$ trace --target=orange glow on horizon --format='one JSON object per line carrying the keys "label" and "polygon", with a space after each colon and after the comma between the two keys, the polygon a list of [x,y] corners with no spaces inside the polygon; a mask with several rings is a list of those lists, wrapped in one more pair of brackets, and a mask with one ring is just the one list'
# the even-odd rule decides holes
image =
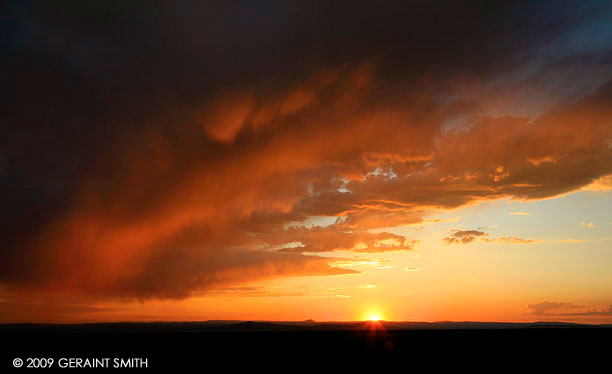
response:
{"label": "orange glow on horizon", "polygon": [[368,308],[364,308],[365,310],[363,314],[361,319],[368,322],[376,323],[384,320],[390,316],[385,316],[385,315],[378,306],[372,306]]}

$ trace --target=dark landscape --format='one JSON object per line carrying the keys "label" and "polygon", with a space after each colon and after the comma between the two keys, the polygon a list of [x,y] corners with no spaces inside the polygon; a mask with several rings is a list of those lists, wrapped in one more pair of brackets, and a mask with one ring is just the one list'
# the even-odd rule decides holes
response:
{"label": "dark landscape", "polygon": [[433,372],[462,370],[475,370],[487,372],[518,370],[525,372],[561,370],[572,369],[581,372],[589,368],[603,370],[608,367],[612,326],[546,322],[528,323],[440,322],[431,323],[411,322],[371,322],[321,323],[313,321],[295,322],[265,322],[210,321],[206,322],[146,323],[106,323],[65,325],[57,324],[9,324],[0,326],[2,341],[11,343],[3,350],[3,367],[12,369],[13,358],[42,357],[58,359],[64,357],[96,358],[111,357],[139,357],[148,359],[148,367],[137,370],[202,370],[206,372],[218,372],[259,369],[289,372],[303,371],[336,372],[395,369],[399,372]]}

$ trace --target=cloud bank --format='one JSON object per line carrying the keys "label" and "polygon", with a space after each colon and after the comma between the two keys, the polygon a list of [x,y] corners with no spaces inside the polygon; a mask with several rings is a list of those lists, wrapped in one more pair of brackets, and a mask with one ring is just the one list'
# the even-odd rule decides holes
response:
{"label": "cloud bank", "polygon": [[[201,291],[277,276],[350,274],[354,272],[314,253],[339,251],[378,252],[413,249],[415,239],[387,232],[386,228],[424,222],[428,210],[456,208],[481,201],[510,197],[523,200],[548,198],[589,186],[598,190],[612,172],[612,90],[609,45],[573,44],[567,40],[590,39],[581,32],[610,12],[610,6],[589,3],[550,11],[550,4],[534,5],[529,12],[517,12],[521,3],[446,4],[442,9],[426,2],[376,7],[353,2],[314,2],[291,4],[281,2],[269,5],[187,4],[167,9],[164,5],[73,4],[60,10],[50,5],[16,4],[7,11],[18,20],[1,39],[7,53],[2,74],[9,96],[0,144],[1,234],[0,283],[9,293],[52,292],[107,298],[180,298]],[[452,233],[447,243],[469,243],[487,233],[471,230]],[[316,216],[336,217],[330,226],[289,225]],[[509,237],[499,241],[526,243],[524,239]]]}

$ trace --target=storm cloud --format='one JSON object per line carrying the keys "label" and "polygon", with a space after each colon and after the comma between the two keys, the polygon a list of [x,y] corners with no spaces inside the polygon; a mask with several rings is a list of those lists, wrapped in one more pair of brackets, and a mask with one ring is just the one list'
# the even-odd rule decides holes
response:
{"label": "storm cloud", "polygon": [[[183,298],[195,292],[271,277],[298,275],[339,275],[356,273],[312,252],[412,250],[417,240],[388,232],[387,228],[421,223],[430,211],[508,197],[526,200],[548,198],[585,187],[612,175],[612,34],[590,39],[611,10],[610,5],[587,2],[550,11],[555,4],[547,2],[404,3],[316,2],[293,3],[202,4],[74,2],[64,5],[22,2],[11,4],[4,34],[2,79],[7,92],[0,144],[1,234],[0,285],[13,293],[47,291],[93,295],[102,298]],[[455,232],[448,241],[468,242],[487,233],[473,230]],[[334,224],[309,226],[301,223],[310,217],[335,217]],[[522,242],[520,238],[508,237],[507,242]]]}

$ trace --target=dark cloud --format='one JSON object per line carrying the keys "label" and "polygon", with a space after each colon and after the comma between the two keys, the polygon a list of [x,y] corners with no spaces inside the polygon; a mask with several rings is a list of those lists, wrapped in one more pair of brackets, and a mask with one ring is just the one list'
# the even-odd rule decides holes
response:
{"label": "dark cloud", "polygon": [[[50,290],[110,297],[185,297],[195,292],[273,276],[346,274],[352,271],[330,265],[330,259],[302,253],[340,250],[371,252],[412,249],[415,240],[383,231],[389,227],[421,223],[427,210],[454,208],[470,203],[504,197],[535,200],[573,191],[612,173],[612,99],[610,37],[604,32],[595,44],[590,37],[610,12],[610,5],[588,2],[565,7],[553,2],[389,3],[324,2],[247,4],[181,4],[70,2],[60,7],[42,3],[19,2],[9,5],[2,35],[3,59],[2,79],[7,92],[0,144],[1,234],[0,283],[11,290]],[[336,216],[336,223],[328,227],[290,227],[312,216]],[[469,242],[487,233],[475,230],[453,233],[448,242]]]}

